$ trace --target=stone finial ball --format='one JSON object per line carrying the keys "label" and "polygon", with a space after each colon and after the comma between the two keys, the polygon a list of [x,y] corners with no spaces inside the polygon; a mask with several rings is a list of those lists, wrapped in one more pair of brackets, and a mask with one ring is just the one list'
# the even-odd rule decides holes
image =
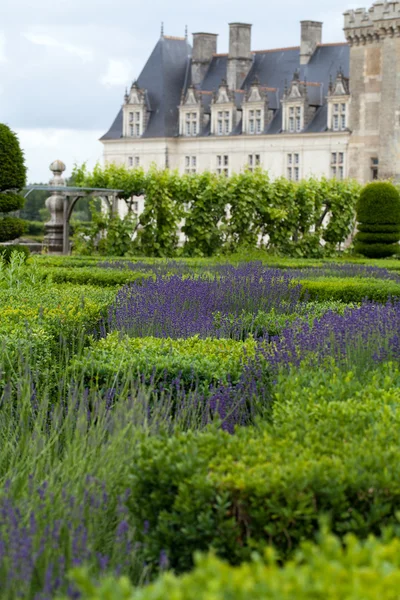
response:
{"label": "stone finial ball", "polygon": [[60,172],[60,173],[65,171],[66,170],[66,166],[65,165],[62,161],[58,160],[56,160],[52,162],[49,168],[53,173]]}

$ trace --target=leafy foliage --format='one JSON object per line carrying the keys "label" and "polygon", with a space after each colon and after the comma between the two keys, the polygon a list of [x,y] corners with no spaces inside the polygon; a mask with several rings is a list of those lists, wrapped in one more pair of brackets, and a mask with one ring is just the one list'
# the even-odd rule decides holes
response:
{"label": "leafy foliage", "polygon": [[[149,256],[172,257],[182,252],[188,256],[210,256],[223,252],[232,252],[253,250],[260,244],[272,252],[289,255],[318,257],[334,253],[351,233],[354,225],[354,208],[360,192],[360,186],[355,182],[311,178],[297,183],[282,178],[272,181],[266,172],[258,169],[254,172],[246,171],[227,178],[208,173],[179,176],[176,172],[162,171],[153,166],[146,175],[141,169],[129,169],[111,164],[103,168],[97,165],[92,173],[88,173],[85,166],[75,169],[74,175],[78,184],[97,187],[111,187],[124,190],[118,195],[127,202],[129,212],[135,197],[144,195],[144,212],[140,215],[134,247],[135,252]],[[185,238],[182,251],[178,243],[179,224]]]}
{"label": "leafy foliage", "polygon": [[[26,168],[24,162],[24,157],[19,144],[17,136],[12,132],[8,126],[0,123],[0,213],[7,213],[19,210],[24,205],[24,198],[18,195],[17,192],[24,187],[26,180]],[[11,216],[3,216],[0,220],[0,243],[17,238],[22,235],[25,230],[25,226],[22,220]]]}
{"label": "leafy foliage", "polygon": [[400,193],[394,185],[388,182],[373,182],[364,187],[357,204],[357,220],[361,223],[362,227],[356,237],[355,251],[370,258],[384,258],[400,253],[400,247],[398,243],[400,239]]}
{"label": "leafy foliage", "polygon": [[74,569],[71,573],[71,579],[80,591],[82,600],[194,600],[283,600],[336,600],[340,599],[389,600],[396,598],[400,584],[400,543],[398,539],[388,539],[380,540],[372,536],[365,542],[360,541],[353,535],[347,535],[344,544],[324,527],[318,543],[303,542],[300,550],[292,560],[281,566],[273,550],[266,551],[263,558],[255,554],[250,562],[234,567],[220,560],[213,554],[207,556],[196,554],[194,572],[178,577],[171,572],[164,574],[153,584],[142,589],[135,589],[127,577],[118,578],[110,576],[102,578],[100,583],[93,581],[87,569]]}

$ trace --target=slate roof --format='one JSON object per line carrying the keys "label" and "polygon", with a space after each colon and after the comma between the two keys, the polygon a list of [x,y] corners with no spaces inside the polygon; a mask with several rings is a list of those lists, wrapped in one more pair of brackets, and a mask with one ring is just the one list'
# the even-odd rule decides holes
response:
{"label": "slate roof", "polygon": [[[280,133],[282,120],[281,116],[280,100],[283,96],[286,83],[290,83],[296,70],[299,70],[300,81],[306,81],[309,100],[311,104],[317,107],[315,116],[304,132],[324,132],[327,126],[327,112],[326,99],[330,79],[334,80],[340,67],[345,77],[349,77],[349,46],[345,43],[338,44],[320,44],[314,53],[308,65],[300,65],[300,51],[299,47],[254,52],[252,66],[241,89],[246,91],[257,77],[262,86],[268,87],[269,107],[277,111],[264,133],[273,134]],[[151,108],[150,118],[143,138],[172,137],[177,136],[179,132],[179,106],[182,93],[186,92],[191,82],[191,48],[186,39],[161,37],[138,79],[139,88],[146,90]],[[227,65],[228,55],[218,54],[213,56],[203,81],[199,87],[199,92],[216,92],[222,80],[227,78]],[[122,137],[122,108],[109,130],[100,140],[118,139]],[[201,95],[204,108],[208,112],[213,95],[205,93]],[[244,93],[235,93],[236,106],[239,106]],[[210,135],[210,128],[206,127],[200,135]],[[238,135],[241,130],[238,125],[231,134]]]}

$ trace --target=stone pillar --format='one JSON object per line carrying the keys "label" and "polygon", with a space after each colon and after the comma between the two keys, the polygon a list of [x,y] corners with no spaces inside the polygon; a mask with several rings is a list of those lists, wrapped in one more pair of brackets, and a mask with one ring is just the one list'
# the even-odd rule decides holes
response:
{"label": "stone pillar", "polygon": [[[49,254],[63,254],[64,211],[65,194],[55,191],[46,201],[46,206],[50,212],[50,221],[45,224],[45,229],[46,233],[44,239],[43,246],[48,249]],[[65,180],[62,175],[66,168],[62,161],[56,160],[50,165],[50,169],[53,173],[53,177],[48,184],[55,186],[66,186]]]}

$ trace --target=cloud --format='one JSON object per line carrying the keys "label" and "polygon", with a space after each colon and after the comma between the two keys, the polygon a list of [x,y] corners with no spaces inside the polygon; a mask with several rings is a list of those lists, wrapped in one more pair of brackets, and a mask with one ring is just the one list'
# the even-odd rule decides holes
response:
{"label": "cloud", "polygon": [[25,156],[25,160],[28,167],[28,183],[47,183],[51,176],[49,166],[56,158],[61,160],[68,166],[64,176],[69,176],[75,163],[87,162],[90,169],[102,158],[102,146],[98,139],[105,132],[96,130],[50,129],[34,128],[36,129],[17,129],[16,132]]}
{"label": "cloud", "polygon": [[68,53],[79,57],[84,62],[89,62],[93,60],[93,51],[90,49],[78,46],[68,43],[60,41],[47,35],[30,33],[24,33],[23,36],[29,41],[34,44],[48,47],[59,48]]}
{"label": "cloud", "polygon": [[104,85],[109,86],[121,86],[126,85],[130,78],[131,74],[131,64],[126,60],[121,60],[109,59],[106,73],[100,78],[100,82]]}
{"label": "cloud", "polygon": [[0,32],[0,63],[3,63],[7,62],[7,59],[5,54],[5,50],[6,40],[4,32]]}

